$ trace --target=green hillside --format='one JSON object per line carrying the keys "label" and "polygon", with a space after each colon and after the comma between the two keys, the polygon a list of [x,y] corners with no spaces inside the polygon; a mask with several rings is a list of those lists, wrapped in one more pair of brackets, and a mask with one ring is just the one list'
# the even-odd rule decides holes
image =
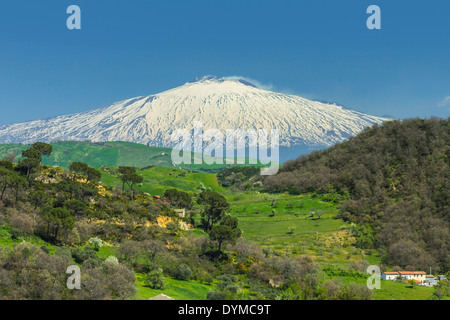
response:
{"label": "green hillside", "polygon": [[[167,148],[153,147],[135,143],[125,142],[107,142],[70,141],[52,143],[53,149],[51,156],[44,158],[42,163],[45,165],[59,166],[67,170],[69,162],[83,162],[95,168],[103,166],[111,166],[115,167],[122,166],[129,166],[141,168],[152,166],[179,168],[190,170],[198,170],[206,172],[217,172],[224,168],[228,167],[231,165],[212,164],[214,165],[200,164],[182,164],[178,167],[173,165],[171,157],[171,149]],[[21,160],[21,151],[30,147],[28,145],[16,144],[0,144],[0,159],[9,154],[14,154],[17,160]]]}
{"label": "green hillside", "polygon": [[337,194],[345,198],[340,204],[339,217],[346,221],[357,224],[358,246],[362,248],[377,248],[382,254],[384,263],[410,269],[427,270],[431,267],[443,273],[450,271],[450,222],[449,218],[450,198],[450,121],[446,119],[410,119],[401,121],[389,121],[380,126],[376,125],[365,130],[347,141],[320,152],[315,152],[286,163],[277,174],[264,179],[264,186],[270,191],[288,191],[294,195],[312,191]]}
{"label": "green hillside", "polygon": [[[193,171],[187,171],[179,169],[163,167],[153,167],[138,171],[138,173],[144,177],[143,182],[137,186],[137,189],[143,192],[153,195],[162,195],[167,189],[174,188],[189,192],[196,192],[201,190],[203,186],[219,192],[224,190],[218,183],[216,174]],[[122,184],[119,177],[117,169],[113,167],[102,167],[98,169],[102,175],[102,183],[109,186],[115,186],[119,188]]]}

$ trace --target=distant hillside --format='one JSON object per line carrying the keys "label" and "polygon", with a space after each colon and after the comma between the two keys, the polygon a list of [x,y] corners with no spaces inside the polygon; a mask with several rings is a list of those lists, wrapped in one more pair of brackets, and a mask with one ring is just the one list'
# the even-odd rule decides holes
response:
{"label": "distant hillside", "polygon": [[[84,141],[80,142],[57,142],[52,144],[53,148],[53,154],[49,157],[44,157],[43,164],[60,166],[66,170],[70,162],[83,162],[95,168],[103,166],[134,166],[140,168],[155,166],[175,168],[171,159],[171,149],[156,147],[151,147],[141,144],[126,142],[99,142],[95,143]],[[21,151],[30,147],[28,145],[16,144],[0,144],[0,159],[11,153],[17,156],[17,160],[21,158]],[[186,165],[182,164],[180,167],[187,170],[197,170],[207,172],[217,172],[229,166],[225,165],[208,165],[204,164],[200,165]]]}
{"label": "distant hillside", "polygon": [[265,178],[264,185],[273,191],[289,190],[294,193],[308,192],[313,190],[341,195],[345,200],[340,204],[340,214],[343,219],[357,224],[355,231],[361,247],[370,247],[377,246],[384,255],[386,263],[403,267],[414,267],[426,270],[432,267],[446,273],[450,268],[450,121],[441,119],[411,119],[402,121],[393,121],[367,128],[361,133],[347,141],[323,151],[315,152],[292,161],[286,162],[277,175]]}
{"label": "distant hillside", "polygon": [[[137,185],[136,189],[152,195],[162,195],[167,189],[174,188],[189,192],[196,193],[208,188],[220,192],[225,190],[219,186],[216,174],[192,171],[187,171],[173,168],[157,167],[151,167],[153,168],[139,170],[138,173],[144,177],[143,182]],[[117,169],[112,167],[102,167],[98,169],[102,175],[102,183],[106,185],[120,187],[122,183],[119,178],[119,174]]]}

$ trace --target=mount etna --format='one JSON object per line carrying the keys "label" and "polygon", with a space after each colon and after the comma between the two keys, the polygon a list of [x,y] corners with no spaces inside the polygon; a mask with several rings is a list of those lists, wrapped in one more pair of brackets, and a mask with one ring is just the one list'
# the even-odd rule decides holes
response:
{"label": "mount etna", "polygon": [[330,146],[358,133],[368,126],[388,120],[387,118],[378,117],[351,110],[335,104],[313,101],[297,96],[265,90],[243,79],[229,78],[219,78],[206,76],[170,90],[157,94],[132,98],[90,111],[59,116],[47,119],[0,126],[0,143],[16,143],[29,144],[38,141],[48,142],[63,141],[90,141],[95,142],[118,141],[133,142],[152,146],[173,148],[175,144],[171,139],[171,135],[175,129],[185,129],[192,130],[195,122],[201,122],[205,130],[212,128],[221,130],[234,129],[247,130],[252,129],[279,130],[280,146],[280,160],[284,161],[305,152]]}

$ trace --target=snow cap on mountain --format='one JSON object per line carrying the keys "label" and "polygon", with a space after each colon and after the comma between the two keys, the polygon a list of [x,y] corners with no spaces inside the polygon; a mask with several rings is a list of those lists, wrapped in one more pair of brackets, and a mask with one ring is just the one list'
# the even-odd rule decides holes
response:
{"label": "snow cap on mountain", "polygon": [[0,126],[0,143],[32,143],[37,141],[50,142],[59,140],[126,141],[146,144],[163,147],[173,147],[171,135],[175,129],[192,129],[194,122],[201,121],[205,130],[212,128],[224,131],[228,129],[253,130],[264,129],[268,132],[272,129],[278,129],[280,134],[280,145],[287,147],[300,145],[311,146],[329,146],[355,135],[366,127],[376,123],[380,123],[388,119],[369,115],[342,107],[338,105],[308,100],[301,97],[265,90],[243,78],[235,77],[221,77],[205,76],[178,87],[153,95],[133,98],[111,104],[105,107],[86,112],[60,116],[48,119]]}

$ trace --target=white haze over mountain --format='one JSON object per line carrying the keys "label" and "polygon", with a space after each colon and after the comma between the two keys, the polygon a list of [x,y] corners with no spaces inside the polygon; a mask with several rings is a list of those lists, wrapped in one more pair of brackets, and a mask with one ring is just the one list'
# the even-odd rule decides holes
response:
{"label": "white haze over mountain", "polygon": [[173,89],[154,95],[133,98],[118,102],[108,106],[91,111],[59,116],[47,119],[0,126],[0,143],[33,143],[37,141],[50,142],[61,141],[76,141],[89,140],[94,142],[107,141],[125,141],[164,147],[172,147],[176,144],[170,140],[175,129],[193,129],[194,122],[198,121],[202,122],[204,131],[211,128],[220,130],[235,129],[245,130],[252,129],[279,130],[281,147],[309,146],[330,146],[357,134],[366,127],[376,123],[380,123],[388,119],[374,116],[351,110],[338,105],[308,100],[298,96],[269,91],[254,85],[251,81],[236,77],[218,78],[207,76]]}

